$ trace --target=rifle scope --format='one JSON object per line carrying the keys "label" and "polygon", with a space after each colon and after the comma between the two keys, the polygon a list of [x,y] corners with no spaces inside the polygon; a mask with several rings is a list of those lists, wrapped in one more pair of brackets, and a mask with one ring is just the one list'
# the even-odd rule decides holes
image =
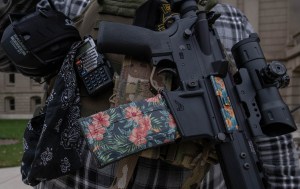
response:
{"label": "rifle scope", "polygon": [[[284,102],[281,97],[277,87],[277,81],[284,79],[287,75],[285,74],[286,70],[285,66],[283,64],[279,64],[279,62],[273,63],[271,66],[267,64],[263,53],[259,43],[260,39],[256,33],[252,33],[248,38],[241,41],[234,45],[231,50],[236,63],[238,69],[242,68],[246,68],[250,76],[253,85],[256,91],[256,99],[261,115],[261,120],[260,122],[261,128],[264,134],[270,136],[276,136],[289,133],[295,131],[297,128],[295,124],[290,111],[288,107]],[[266,77],[266,70],[272,70],[268,72],[274,77]],[[274,84],[269,80],[273,78]]]}

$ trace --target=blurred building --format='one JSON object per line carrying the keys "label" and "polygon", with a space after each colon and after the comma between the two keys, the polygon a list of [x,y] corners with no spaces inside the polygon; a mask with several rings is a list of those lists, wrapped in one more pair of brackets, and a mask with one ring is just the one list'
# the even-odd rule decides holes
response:
{"label": "blurred building", "polygon": [[31,118],[33,113],[38,105],[40,105],[43,97],[43,85],[39,83],[20,74],[14,73],[0,73],[0,119],[26,119]]}

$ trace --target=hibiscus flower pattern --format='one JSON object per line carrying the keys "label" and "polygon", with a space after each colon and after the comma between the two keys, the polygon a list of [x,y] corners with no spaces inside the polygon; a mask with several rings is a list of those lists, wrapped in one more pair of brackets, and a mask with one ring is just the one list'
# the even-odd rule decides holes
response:
{"label": "hibiscus flower pattern", "polygon": [[151,120],[150,116],[144,116],[146,117],[142,117],[136,120],[138,125],[138,126],[133,129],[132,132],[129,137],[129,140],[137,146],[139,146],[145,144],[146,144],[147,141],[146,138],[152,126],[151,125]]}
{"label": "hibiscus flower pattern", "polygon": [[90,149],[96,157],[101,167],[127,156],[155,146],[173,142],[180,136],[174,119],[167,108],[166,104],[161,95],[157,95],[157,96],[143,100],[126,104],[83,118],[79,119],[79,124],[80,124]]}
{"label": "hibiscus flower pattern", "polygon": [[106,131],[106,126],[107,128],[110,124],[110,123],[109,119],[110,117],[109,115],[102,112],[99,112],[99,113],[93,116],[92,122],[88,127],[88,129],[90,132],[86,134],[86,137],[91,138],[95,140],[99,141],[103,139],[103,136]]}
{"label": "hibiscus flower pattern", "polygon": [[211,80],[217,97],[218,97],[220,106],[221,106],[221,110],[225,124],[228,132],[233,131],[238,129],[238,127],[235,115],[228,95],[225,86],[225,84],[222,78],[213,76],[211,76]]}

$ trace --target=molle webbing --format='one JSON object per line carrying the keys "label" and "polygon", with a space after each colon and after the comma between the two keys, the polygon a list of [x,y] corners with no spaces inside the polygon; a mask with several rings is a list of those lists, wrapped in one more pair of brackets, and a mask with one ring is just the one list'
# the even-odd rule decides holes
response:
{"label": "molle webbing", "polygon": [[130,17],[134,17],[135,13],[135,11],[141,4],[145,2],[145,0],[129,0],[125,1],[123,0],[97,0],[100,5],[100,11],[101,13],[110,14],[118,16]]}

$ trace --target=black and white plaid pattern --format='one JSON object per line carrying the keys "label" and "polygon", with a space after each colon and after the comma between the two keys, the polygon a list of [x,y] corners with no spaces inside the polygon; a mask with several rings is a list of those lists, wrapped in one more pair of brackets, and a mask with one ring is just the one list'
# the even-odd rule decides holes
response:
{"label": "black and white plaid pattern", "polygon": [[[299,164],[296,155],[292,137],[288,134],[283,136],[272,138],[264,138],[257,141],[264,165],[265,170],[267,174],[268,188],[279,189],[293,189],[300,188]],[[159,160],[153,160],[140,158],[130,184],[128,188],[137,189],[179,189],[186,176],[190,173],[188,170],[169,165]],[[96,169],[96,163],[86,148],[85,157],[85,166],[81,169],[71,175],[50,181],[42,183],[35,188],[48,189],[56,189],[60,188],[69,189],[104,189],[109,188],[114,179],[114,173],[115,164],[109,165],[102,169]],[[216,22],[215,26],[223,43],[225,48],[229,54],[232,46],[239,41],[249,36],[253,31],[252,27],[245,16],[238,10],[228,5],[219,4],[212,9],[222,15]],[[221,189],[226,188],[219,165],[215,165],[210,171],[199,187],[206,189]]]}
{"label": "black and white plaid pattern", "polygon": [[37,4],[37,8],[49,8],[49,1],[51,1],[57,11],[59,11],[63,13],[71,19],[72,19],[79,15],[84,9],[90,1],[91,0],[42,0]]}
{"label": "black and white plaid pattern", "polygon": [[[263,165],[265,174],[265,178],[267,182],[267,188],[274,189],[300,189],[300,176],[299,159],[296,155],[295,148],[293,140],[292,135],[288,134],[277,137],[267,138],[261,138],[256,141],[259,151],[261,160],[263,161]],[[225,183],[223,179],[222,173],[219,165],[215,165],[210,171],[202,183],[202,189],[221,189],[226,188]]]}

